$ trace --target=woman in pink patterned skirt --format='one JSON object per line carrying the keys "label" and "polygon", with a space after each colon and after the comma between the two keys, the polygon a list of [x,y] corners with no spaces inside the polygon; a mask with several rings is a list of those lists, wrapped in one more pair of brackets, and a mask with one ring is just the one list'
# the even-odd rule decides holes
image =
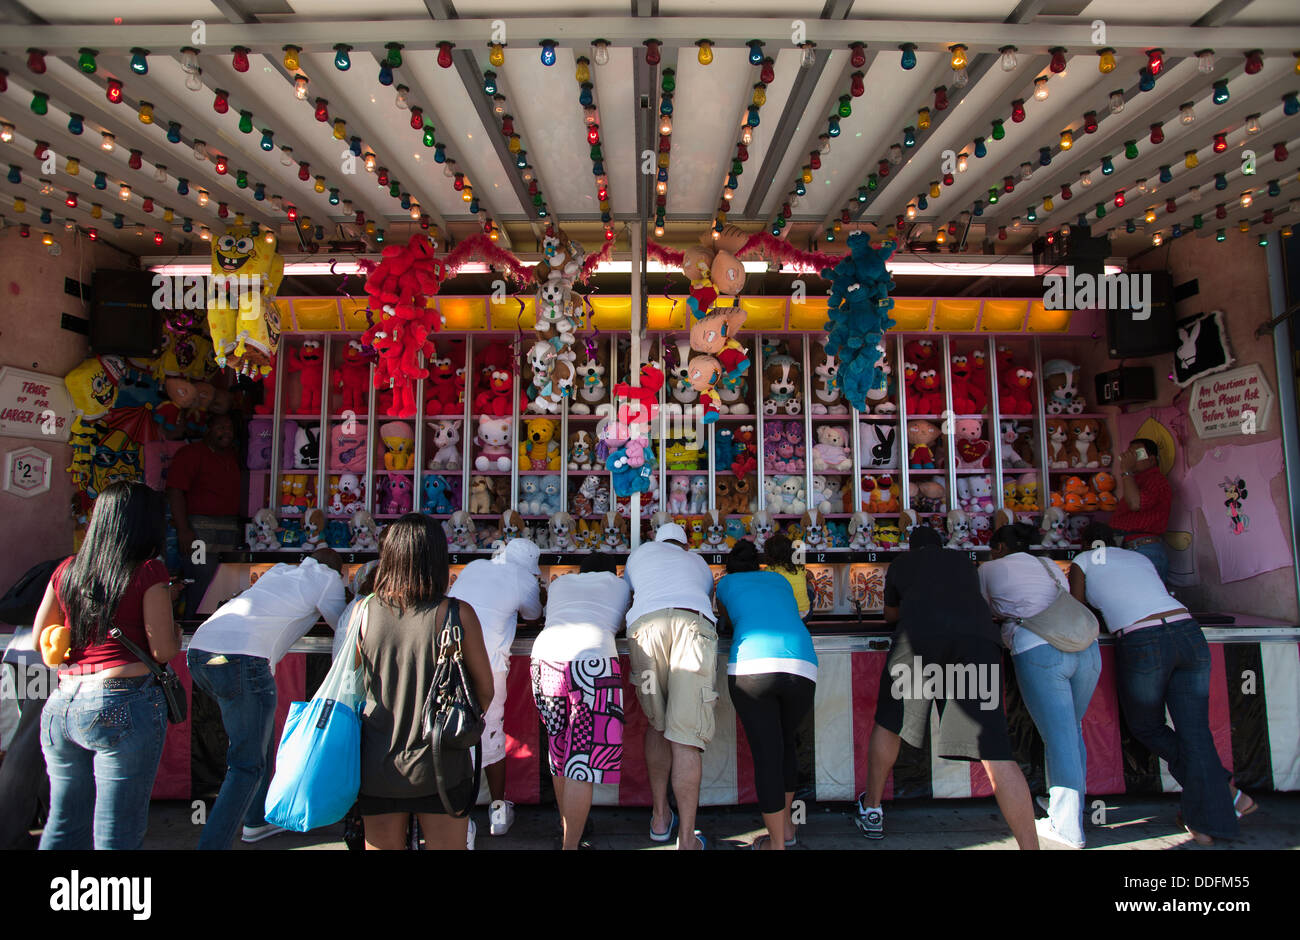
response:
{"label": "woman in pink patterned skirt", "polygon": [[550,585],[545,626],[533,644],[531,673],[533,694],[548,734],[548,756],[563,827],[563,849],[578,849],[591,806],[594,783],[619,783],[623,740],[622,672],[614,641],[630,603],[630,588],[617,574],[613,557],[595,552],[584,559],[579,573],[560,576]]}

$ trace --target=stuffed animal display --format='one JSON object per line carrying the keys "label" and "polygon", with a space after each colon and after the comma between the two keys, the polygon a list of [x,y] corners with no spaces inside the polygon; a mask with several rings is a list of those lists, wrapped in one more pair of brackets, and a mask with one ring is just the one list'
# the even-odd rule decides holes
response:
{"label": "stuffed animal display", "polygon": [[813,392],[813,399],[808,410],[815,415],[836,414],[848,414],[848,408],[843,400],[842,391],[838,383],[838,363],[835,357],[825,353],[824,346],[819,345],[814,347],[814,353],[822,360],[813,366],[813,373],[816,383]]}
{"label": "stuffed animal display", "polygon": [[822,269],[821,276],[832,281],[828,299],[828,311],[826,353],[838,360],[837,380],[848,404],[866,403],[871,393],[885,388],[886,376],[882,368],[885,357],[884,334],[895,324],[889,313],[895,303],[889,295],[894,285],[884,264],[897,247],[893,241],[884,241],[879,249],[872,248],[868,234],[854,231],[848,238],[849,252],[832,268]]}
{"label": "stuffed animal display", "polygon": [[812,467],[815,472],[848,472],[852,470],[852,456],[849,444],[849,433],[846,428],[829,425],[819,425],[816,429],[817,442],[812,449]]}
{"label": "stuffed animal display", "polygon": [[803,421],[793,421],[769,420],[764,423],[764,433],[765,471],[771,473],[804,473],[806,463]]}
{"label": "stuffed animal display", "polygon": [[475,440],[479,450],[475,460],[475,469],[482,471],[508,471],[513,466],[510,445],[511,421],[509,417],[491,417],[480,413],[478,417],[478,427]]}
{"label": "stuffed animal display", "polygon": [[1053,359],[1043,364],[1043,374],[1045,405],[1047,413],[1052,415],[1065,414],[1082,414],[1086,409],[1086,402],[1080,394],[1078,386],[1079,367],[1074,363],[1060,359]]}
{"label": "stuffed animal display", "polygon": [[417,233],[405,246],[389,245],[383,249],[381,261],[369,271],[365,284],[374,323],[363,335],[362,342],[378,352],[373,381],[375,388],[391,390],[394,399],[389,413],[408,419],[416,414],[415,381],[429,377],[428,369],[420,365],[420,358],[433,359],[436,349],[430,337],[443,326],[443,318],[428,303],[446,276],[445,266],[434,258],[436,243],[425,234]]}
{"label": "stuffed animal display", "polygon": [[927,420],[908,420],[907,425],[907,432],[909,460],[908,465],[910,469],[942,469],[942,453],[941,430],[939,426]]}
{"label": "stuffed animal display", "polygon": [[427,462],[428,469],[445,470],[459,470],[462,464],[461,453],[458,446],[461,440],[461,420],[447,419],[429,423],[428,426],[432,436],[433,457]]}
{"label": "stuffed animal display", "polygon": [[998,402],[1000,413],[1026,415],[1032,414],[1034,410],[1030,392],[1033,385],[1034,371],[1015,364],[1013,351],[1008,346],[997,346]]}

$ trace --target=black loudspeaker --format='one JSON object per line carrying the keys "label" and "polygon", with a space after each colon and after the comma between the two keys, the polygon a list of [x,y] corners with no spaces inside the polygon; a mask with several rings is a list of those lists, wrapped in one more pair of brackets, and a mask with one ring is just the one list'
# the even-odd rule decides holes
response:
{"label": "black loudspeaker", "polygon": [[1099,405],[1119,405],[1153,401],[1156,397],[1155,370],[1149,366],[1125,367],[1098,374],[1095,378],[1095,403]]}
{"label": "black loudspeaker", "polygon": [[[1173,351],[1179,346],[1175,326],[1175,304],[1172,276],[1161,271],[1114,275],[1116,288],[1122,286],[1119,278],[1127,282],[1127,290],[1109,289],[1109,300],[1119,299],[1120,303],[1106,303],[1107,344],[1110,357],[1114,359],[1139,358]],[[1134,303],[1135,295],[1146,304]]]}
{"label": "black loudspeaker", "polygon": [[153,304],[153,275],[146,271],[99,270],[94,273],[90,314],[90,348],[94,354],[110,354],[148,359],[162,347],[162,311]]}

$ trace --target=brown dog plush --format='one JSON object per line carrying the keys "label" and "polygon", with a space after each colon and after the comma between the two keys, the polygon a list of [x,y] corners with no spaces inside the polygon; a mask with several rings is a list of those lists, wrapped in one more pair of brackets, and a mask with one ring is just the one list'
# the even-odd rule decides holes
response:
{"label": "brown dog plush", "polygon": [[1074,465],[1070,462],[1073,452],[1070,440],[1070,435],[1066,420],[1059,418],[1047,418],[1046,423],[1048,442],[1048,453],[1049,467],[1053,469],[1064,469]]}
{"label": "brown dog plush", "polygon": [[1068,452],[1072,467],[1091,469],[1100,468],[1100,454],[1099,445],[1102,434],[1102,425],[1097,419],[1073,419],[1068,422],[1069,447]]}

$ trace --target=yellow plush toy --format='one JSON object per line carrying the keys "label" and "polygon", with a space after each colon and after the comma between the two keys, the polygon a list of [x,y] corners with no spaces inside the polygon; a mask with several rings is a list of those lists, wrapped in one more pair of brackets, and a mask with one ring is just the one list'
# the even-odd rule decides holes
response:
{"label": "yellow plush toy", "polygon": [[212,243],[212,280],[208,319],[217,365],[233,367],[239,373],[261,378],[270,373],[275,357],[280,332],[279,315],[272,301],[283,278],[284,260],[277,250],[277,241],[273,232],[264,229],[255,236],[249,226],[233,226]]}
{"label": "yellow plush toy", "polygon": [[414,467],[414,434],[410,426],[403,422],[388,422],[380,426],[380,436],[387,450],[384,456],[385,469],[390,470],[408,470]]}
{"label": "yellow plush toy", "polygon": [[526,423],[524,440],[519,444],[519,469],[532,470],[550,470],[557,471],[561,469],[561,459],[559,442],[554,439],[557,433],[556,421],[548,419],[530,419]]}
{"label": "yellow plush toy", "polygon": [[66,375],[64,381],[75,411],[87,422],[96,421],[113,409],[118,393],[118,384],[125,371],[125,362],[118,356],[94,356],[83,361]]}

